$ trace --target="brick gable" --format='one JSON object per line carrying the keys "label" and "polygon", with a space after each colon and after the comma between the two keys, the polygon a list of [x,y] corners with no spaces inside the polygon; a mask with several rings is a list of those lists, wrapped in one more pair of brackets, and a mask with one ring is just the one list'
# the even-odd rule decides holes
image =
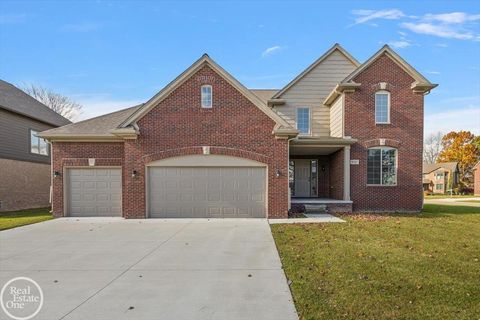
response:
{"label": "brick gable", "polygon": [[[351,195],[353,202],[354,210],[361,211],[384,210],[389,211],[419,211],[422,207],[422,159],[423,137],[423,94],[415,93],[411,90],[411,85],[415,80],[384,53],[353,80],[362,86],[355,92],[345,94],[345,135],[358,139],[358,143],[353,145],[351,151],[351,159],[360,159],[360,164],[356,166],[351,166]],[[390,145],[393,140],[398,152],[398,167],[397,186],[366,186],[367,172],[367,146],[371,147],[380,139],[386,139]],[[388,90],[391,94],[391,124],[375,125],[375,92],[379,90],[381,82],[385,82]]]}

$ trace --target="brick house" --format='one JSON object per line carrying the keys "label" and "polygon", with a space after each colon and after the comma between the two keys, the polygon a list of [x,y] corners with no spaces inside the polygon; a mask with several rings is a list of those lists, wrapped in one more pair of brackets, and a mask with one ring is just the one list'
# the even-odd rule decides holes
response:
{"label": "brick house", "polygon": [[458,162],[444,162],[442,163],[432,163],[434,164],[424,163],[423,166],[423,190],[428,193],[437,194],[444,194],[449,192],[454,189],[458,188],[459,180],[459,173]]}
{"label": "brick house", "polygon": [[436,86],[426,79],[387,46],[383,47],[362,65],[337,43],[281,90],[249,90],[205,54],[146,103],[124,110],[40,133],[53,144],[53,211],[56,216],[122,216],[128,218],[171,217],[253,217],[286,218],[291,204],[323,204],[331,211],[419,211],[422,207],[423,96]]}

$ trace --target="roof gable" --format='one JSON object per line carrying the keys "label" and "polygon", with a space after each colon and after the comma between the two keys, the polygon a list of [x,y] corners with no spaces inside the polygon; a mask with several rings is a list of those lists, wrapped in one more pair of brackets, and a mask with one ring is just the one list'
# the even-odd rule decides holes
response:
{"label": "roof gable", "polygon": [[353,83],[355,78],[362,72],[366,69],[380,57],[385,54],[416,81],[412,85],[412,89],[414,89],[414,85],[418,87],[423,87],[427,88],[432,89],[437,86],[437,84],[433,84],[422,75],[414,68],[387,45],[385,45],[365,62],[362,64],[340,83]]}
{"label": "roof gable", "polygon": [[303,71],[283,88],[274,95],[271,99],[275,99],[279,98],[287,91],[306,76],[319,65],[323,62],[335,52],[338,52],[344,56],[348,60],[352,63],[353,66],[357,67],[361,64],[342,47],[337,43],[333,46],[326,52]]}
{"label": "roof gable", "polygon": [[119,128],[125,128],[133,125],[173,92],[178,87],[204,66],[207,65],[229,83],[277,124],[276,129],[289,130],[296,131],[296,129],[292,128],[287,122],[271,109],[267,107],[266,103],[245,87],[237,80],[215,62],[205,53],[202,57],[195,62],[176,78],[149,100],[141,107],[139,108],[122,123],[119,126]]}

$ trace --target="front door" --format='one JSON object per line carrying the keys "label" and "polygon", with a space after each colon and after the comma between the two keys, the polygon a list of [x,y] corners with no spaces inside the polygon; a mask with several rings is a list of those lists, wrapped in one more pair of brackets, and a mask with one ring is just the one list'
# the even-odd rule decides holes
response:
{"label": "front door", "polygon": [[295,172],[294,176],[295,190],[295,197],[311,197],[311,169],[310,160],[296,159],[294,162],[294,168]]}

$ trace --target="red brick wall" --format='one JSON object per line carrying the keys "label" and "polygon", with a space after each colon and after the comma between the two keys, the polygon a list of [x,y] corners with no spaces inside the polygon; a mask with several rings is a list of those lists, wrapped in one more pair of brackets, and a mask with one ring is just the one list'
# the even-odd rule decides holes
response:
{"label": "red brick wall", "polygon": [[344,159],[343,155],[344,153],[343,148],[330,155],[330,197],[333,199],[343,200],[343,195],[344,179],[343,181],[344,173]]}
{"label": "red brick wall", "polygon": [[[137,122],[141,132],[137,140],[128,140],[119,144],[83,144],[74,143],[54,144],[55,168],[61,169],[63,157],[85,158],[120,158],[123,164],[123,215],[127,218],[145,218],[146,212],[145,165],[152,161],[175,156],[198,154],[202,152],[202,146],[211,146],[211,154],[221,154],[247,158],[268,164],[268,217],[286,218],[288,209],[287,141],[276,139],[272,133],[275,123],[257,107],[209,67],[204,66]],[[200,86],[209,83],[213,88],[213,109],[203,109],[200,105]],[[55,208],[56,215],[61,215],[62,211],[61,202],[62,186],[59,178],[55,184],[56,203]],[[139,171],[137,177],[130,176],[133,170]],[[276,176],[277,169],[281,172],[280,177]]]}
{"label": "red brick wall", "polygon": [[480,195],[480,166],[476,166],[478,167],[474,170],[474,195]]}
{"label": "red brick wall", "polygon": [[53,179],[53,190],[52,209],[55,217],[59,217],[64,216],[63,182],[65,173],[64,168],[71,166],[83,166],[88,167],[88,158],[96,158],[95,166],[121,166],[123,162],[123,143],[103,143],[99,142],[95,143],[79,142],[53,142],[52,147],[53,165],[52,172],[57,171],[62,175]]}
{"label": "red brick wall", "polygon": [[[410,88],[414,79],[403,70],[387,56],[383,55],[353,80],[362,84],[357,92],[345,94],[345,134],[359,140],[351,149],[351,159],[359,159],[361,164],[351,166],[351,197],[355,211],[384,211],[419,211],[422,207],[422,159],[423,137],[423,95],[414,93]],[[397,186],[367,186],[367,147],[375,145],[375,139],[389,139],[386,143],[398,148],[398,161]],[[379,82],[387,82],[387,89],[391,94],[391,124],[375,125],[375,111],[374,95],[376,91],[380,90]]]}

